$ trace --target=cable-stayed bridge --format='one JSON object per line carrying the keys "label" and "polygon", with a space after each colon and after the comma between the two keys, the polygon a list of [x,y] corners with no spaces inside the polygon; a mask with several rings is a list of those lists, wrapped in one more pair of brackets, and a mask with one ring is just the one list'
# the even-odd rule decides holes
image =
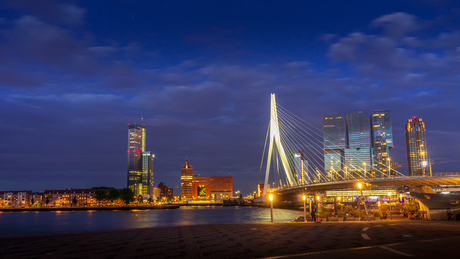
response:
{"label": "cable-stayed bridge", "polygon": [[[428,173],[424,176],[407,176],[391,168],[388,162],[388,169],[381,171],[382,167],[370,164],[357,153],[345,153],[344,148],[334,146],[338,141],[332,136],[326,135],[319,129],[276,103],[275,94],[272,93],[270,117],[259,174],[258,183],[265,164],[265,170],[263,197],[264,202],[269,185],[271,191],[281,194],[301,193],[305,190],[310,191],[319,191],[348,188],[356,188],[358,182],[370,186],[401,186],[406,185],[415,186],[438,185],[460,185],[460,174],[454,174],[430,177]],[[323,146],[333,147],[326,151]]]}

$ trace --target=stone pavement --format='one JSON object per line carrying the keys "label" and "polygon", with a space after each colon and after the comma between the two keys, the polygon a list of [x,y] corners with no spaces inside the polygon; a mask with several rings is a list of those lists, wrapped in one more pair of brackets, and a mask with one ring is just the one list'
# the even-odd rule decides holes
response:
{"label": "stone pavement", "polygon": [[[366,258],[394,258],[411,256],[422,257],[441,253],[449,254],[457,251],[460,247],[460,222],[445,222],[398,220],[392,221],[319,223],[263,223],[217,224],[153,228],[77,233],[0,238],[0,258],[158,258],[254,258],[273,257],[284,258],[289,257],[300,258],[307,257],[316,258],[345,257]],[[442,252],[432,245],[444,246]]]}

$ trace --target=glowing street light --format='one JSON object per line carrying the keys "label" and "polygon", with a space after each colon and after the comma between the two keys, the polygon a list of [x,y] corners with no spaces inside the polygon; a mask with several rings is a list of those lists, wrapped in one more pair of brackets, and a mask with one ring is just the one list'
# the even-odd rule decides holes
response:
{"label": "glowing street light", "polygon": [[392,220],[391,205],[391,192],[388,192],[389,200],[389,205],[390,203],[389,207],[390,215],[390,220]]}
{"label": "glowing street light", "polygon": [[304,222],[308,221],[306,219],[306,197],[304,194],[303,197],[302,196],[304,203]]}
{"label": "glowing street light", "polygon": [[271,217],[271,223],[273,223],[273,194],[269,194],[270,205]]}
{"label": "glowing street light", "polygon": [[362,184],[360,183],[358,183],[358,188],[360,189],[362,200],[364,204],[366,215],[367,221],[369,221],[369,217],[367,207],[363,194],[362,188]]}

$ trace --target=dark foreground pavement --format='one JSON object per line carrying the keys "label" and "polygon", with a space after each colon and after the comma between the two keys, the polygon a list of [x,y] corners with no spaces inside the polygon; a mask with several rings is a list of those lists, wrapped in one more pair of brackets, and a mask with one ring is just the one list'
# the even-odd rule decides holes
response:
{"label": "dark foreground pavement", "polygon": [[460,258],[460,222],[438,222],[400,220],[396,221],[345,222],[315,224],[311,223],[278,223],[216,224],[109,231],[0,238],[0,258],[259,258],[263,257],[288,258],[403,258],[411,257],[426,258]]}

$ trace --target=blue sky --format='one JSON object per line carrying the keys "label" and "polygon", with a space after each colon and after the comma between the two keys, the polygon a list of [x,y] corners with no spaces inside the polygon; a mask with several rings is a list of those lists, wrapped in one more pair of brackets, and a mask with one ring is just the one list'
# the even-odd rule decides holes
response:
{"label": "blue sky", "polygon": [[[147,148],[155,154],[155,183],[162,181],[173,187],[180,184],[180,169],[187,155],[195,171],[204,175],[233,175],[235,189],[247,193],[252,191],[256,183],[269,114],[270,93],[276,93],[279,104],[320,128],[322,113],[391,109],[393,118],[394,147],[391,151],[392,160],[407,165],[404,129],[406,120],[416,115],[426,122],[428,152],[434,161],[433,172],[458,171],[460,122],[455,117],[459,113],[460,51],[460,4],[454,1],[156,1],[3,1],[0,5],[0,167],[0,190],[25,189],[82,188],[104,185],[121,188],[126,186],[127,123],[139,123],[142,117],[147,127]],[[407,167],[402,167],[400,172],[407,173]]]}

